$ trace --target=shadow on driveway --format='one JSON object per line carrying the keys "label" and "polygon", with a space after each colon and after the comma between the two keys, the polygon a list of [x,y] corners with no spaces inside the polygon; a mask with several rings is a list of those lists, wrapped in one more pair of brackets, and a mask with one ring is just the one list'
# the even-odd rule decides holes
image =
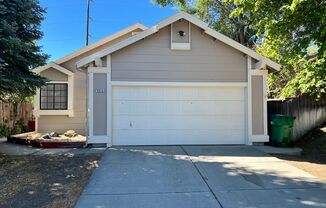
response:
{"label": "shadow on driveway", "polygon": [[119,207],[123,208],[136,207],[182,207],[193,208],[227,207],[326,207],[326,187],[325,182],[318,179],[301,170],[287,164],[281,160],[247,146],[148,146],[144,147],[117,147],[108,149],[103,155],[100,166],[93,174],[86,188],[82,194],[76,206],[81,207]]}

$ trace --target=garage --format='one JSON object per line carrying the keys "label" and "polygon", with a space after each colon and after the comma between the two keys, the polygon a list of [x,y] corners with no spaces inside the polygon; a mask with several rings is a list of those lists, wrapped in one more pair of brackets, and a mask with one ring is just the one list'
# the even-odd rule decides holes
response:
{"label": "garage", "polygon": [[264,57],[208,27],[208,24],[188,14],[181,12],[162,21],[150,28],[88,56],[76,62],[77,69],[87,72],[87,95],[88,101],[87,110],[88,144],[104,144],[108,146],[131,145],[236,145],[241,144],[250,145],[269,141],[267,129],[267,78],[268,70],[280,70],[280,65]]}
{"label": "garage", "polygon": [[246,122],[245,109],[245,88],[241,86],[139,86],[114,86],[112,92],[112,115],[113,145],[167,145],[190,144],[245,144],[245,126]]}

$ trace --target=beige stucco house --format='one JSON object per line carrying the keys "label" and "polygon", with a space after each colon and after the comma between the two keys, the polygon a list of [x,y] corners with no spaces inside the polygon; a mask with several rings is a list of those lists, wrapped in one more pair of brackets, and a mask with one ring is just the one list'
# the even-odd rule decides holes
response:
{"label": "beige stucco house", "polygon": [[47,85],[38,90],[35,99],[36,130],[40,132],[56,131],[61,132],[71,129],[88,136],[88,143],[104,143],[108,145],[166,145],[189,144],[249,144],[268,141],[266,94],[267,89],[266,76],[269,70],[280,70],[280,65],[208,27],[206,23],[184,12],[180,12],[149,28],[136,24],[106,38],[55,61],[33,70],[50,80]]}

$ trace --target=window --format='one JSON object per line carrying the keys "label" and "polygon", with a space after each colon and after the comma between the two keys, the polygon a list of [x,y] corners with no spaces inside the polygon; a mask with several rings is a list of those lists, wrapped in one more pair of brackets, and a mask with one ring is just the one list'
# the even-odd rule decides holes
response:
{"label": "window", "polygon": [[41,88],[40,93],[40,109],[43,110],[67,110],[68,96],[68,84],[50,83],[52,84],[47,84]]}

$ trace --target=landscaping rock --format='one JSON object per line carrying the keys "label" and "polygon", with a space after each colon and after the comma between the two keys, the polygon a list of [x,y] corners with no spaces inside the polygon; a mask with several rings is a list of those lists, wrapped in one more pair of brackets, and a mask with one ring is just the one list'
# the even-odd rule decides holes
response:
{"label": "landscaping rock", "polygon": [[56,132],[52,132],[48,135],[50,135],[50,137],[58,137],[60,135]]}
{"label": "landscaping rock", "polygon": [[74,130],[69,130],[65,132],[64,135],[64,136],[69,137],[74,137],[78,135]]}
{"label": "landscaping rock", "polygon": [[46,134],[41,137],[44,139],[52,139],[52,138],[49,133]]}

